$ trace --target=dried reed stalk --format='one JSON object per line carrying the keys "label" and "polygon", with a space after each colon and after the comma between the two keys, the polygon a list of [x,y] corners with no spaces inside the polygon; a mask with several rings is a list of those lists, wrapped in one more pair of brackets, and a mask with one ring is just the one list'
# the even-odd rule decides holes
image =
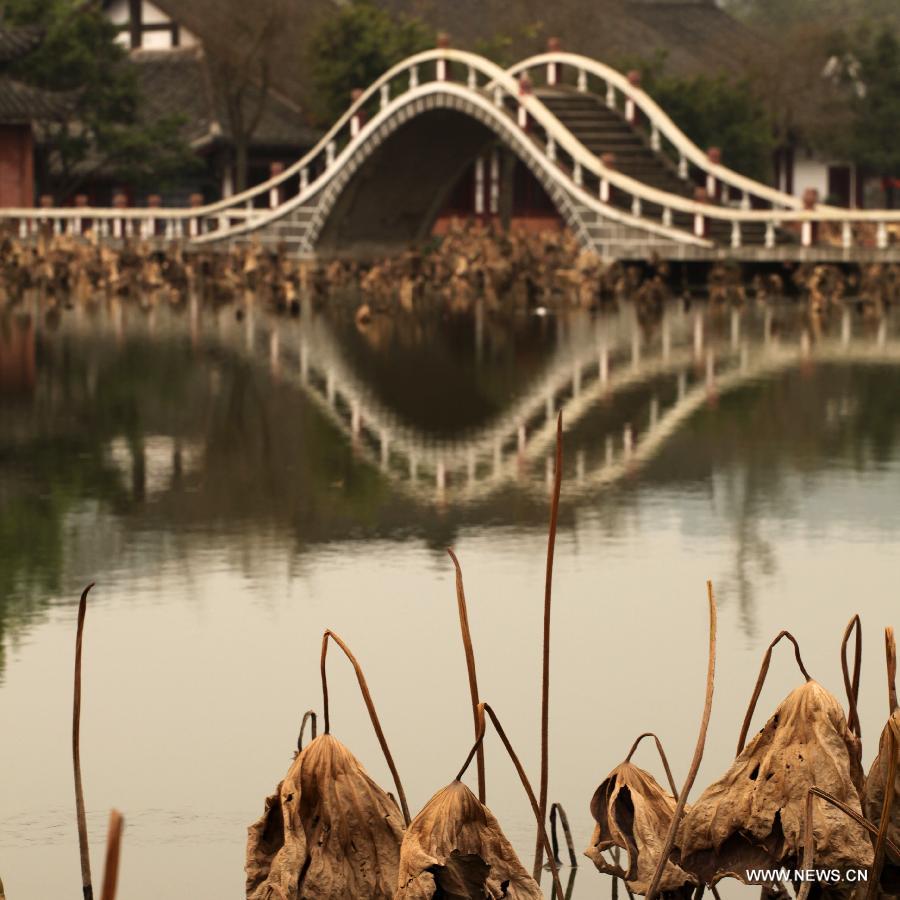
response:
{"label": "dried reed stalk", "polygon": [[895,792],[895,784],[897,765],[898,746],[900,746],[900,729],[893,716],[888,720],[887,737],[888,759],[886,780],[878,832],[875,844],[873,863],[869,878],[866,900],[875,900],[879,893],[879,884],[884,863],[887,836],[891,821],[891,813]]}
{"label": "dried reed stalk", "polygon": [[[479,697],[474,652],[468,618],[461,566],[453,550],[448,548],[448,553],[454,564],[456,575],[456,589],[461,633],[466,660],[472,707],[474,727],[477,737],[478,725],[478,711]],[[479,745],[476,757],[479,801],[484,804],[486,800],[486,789],[484,755],[483,745]]]}
{"label": "dried reed stalk", "polygon": [[[558,900],[565,900],[563,890],[545,826],[545,819],[541,814],[539,805],[523,767],[508,738],[497,716],[489,704],[483,702],[478,705],[479,721],[479,731],[476,740],[455,780],[459,782],[470,764],[485,736],[486,724],[485,715],[489,716],[514,766],[528,798],[535,816],[543,851],[547,853],[555,889]],[[534,878],[535,883],[540,878]]]}
{"label": "dried reed stalk", "polygon": [[665,771],[672,795],[677,803],[679,795],[675,784],[668,760],[660,740],[656,734],[651,732],[645,732],[637,737],[625,758],[625,762],[630,762],[639,745],[644,738],[651,737],[654,739],[657,749]]}
{"label": "dried reed stalk", "polygon": [[314,710],[310,709],[304,713],[301,721],[301,725],[299,730],[297,744],[297,753],[299,754],[303,748],[303,739],[307,723],[310,722],[310,731],[311,739],[315,739],[317,735],[317,715]]}
{"label": "dried reed stalk", "polygon": [[[852,617],[845,630],[841,644],[841,661],[843,678],[849,706],[848,727],[857,737],[861,739],[861,725],[857,709],[860,684],[862,649],[861,617],[857,614]],[[846,655],[847,644],[851,633],[855,628],[855,655],[852,682],[848,671]]]}
{"label": "dried reed stalk", "polygon": [[384,756],[392,775],[397,790],[405,825],[409,825],[411,820],[405,795],[396,766],[384,735],[364,674],[356,658],[342,639],[331,630],[326,630],[323,635],[320,664],[323,698],[324,734],[330,734],[330,725],[326,662],[329,637],[338,645],[353,666],[367,710]]}
{"label": "dried reed stalk", "polygon": [[123,817],[117,810],[113,809],[110,814],[108,829],[106,855],[101,900],[115,900],[117,885],[121,840],[124,823]]}
{"label": "dried reed stalk", "polygon": [[87,596],[94,584],[92,581],[82,592],[78,608],[74,676],[73,720],[72,733],[72,749],[76,802],[76,813],[83,892],[83,900],[93,900],[93,894],[88,837],[87,829],[81,768],[80,747],[81,687],[82,652],[83,635],[86,612]]}
{"label": "dried reed stalk", "polygon": [[782,638],[786,638],[793,644],[797,663],[807,682],[812,680],[803,663],[798,642],[790,632],[782,630],[769,645],[763,659],[753,694],[749,703],[738,741],[736,756],[739,756],[744,748],[748,731],[769,667],[773,650]]}
{"label": "dried reed stalk", "polygon": [[887,666],[888,694],[889,708],[889,715],[893,713],[898,707],[898,703],[896,683],[897,663],[896,645],[894,635],[893,627],[887,627],[885,630],[885,647]]}
{"label": "dried reed stalk", "polygon": [[544,847],[541,835],[547,815],[549,760],[549,694],[551,601],[553,564],[558,517],[562,474],[562,411],[558,413],[557,425],[554,482],[551,506],[546,567],[543,633],[541,715],[541,760],[538,807],[540,816],[540,826],[536,839],[535,856],[532,876],[538,881],[542,866]]}
{"label": "dried reed stalk", "polygon": [[553,858],[557,865],[561,864],[558,849],[559,847],[556,826],[557,816],[559,817],[566,840],[570,863],[573,868],[577,868],[578,863],[567,815],[562,805],[558,803],[552,803],[550,809],[550,834],[553,854]]}
{"label": "dried reed stalk", "polygon": [[671,822],[654,875],[645,896],[646,900],[653,900],[657,893],[667,863],[671,854],[688,795],[696,777],[703,755],[712,706],[715,676],[717,620],[717,611],[712,582],[707,581],[709,613],[709,633],[708,664],[704,707],[699,734],[693,758],[673,814]]}

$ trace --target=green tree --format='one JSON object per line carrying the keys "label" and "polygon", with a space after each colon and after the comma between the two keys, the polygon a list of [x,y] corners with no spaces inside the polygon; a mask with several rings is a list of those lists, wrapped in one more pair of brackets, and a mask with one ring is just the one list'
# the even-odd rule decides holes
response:
{"label": "green tree", "polygon": [[722,151],[723,163],[742,174],[764,180],[770,176],[773,141],[772,124],[764,106],[747,79],[720,74],[701,74],[687,77],[668,74],[664,54],[659,54],[648,60],[628,61],[617,66],[622,70],[637,69],[642,73],[642,87],[695,143],[704,149],[717,145]]}
{"label": "green tree", "polygon": [[435,34],[418,19],[393,15],[370,0],[351,0],[320,25],[311,41],[314,113],[322,125],[330,124],[346,110],[353,90],[367,87],[393,65],[407,56],[435,46]]}
{"label": "green tree", "polygon": [[190,166],[195,157],[180,137],[181,120],[171,116],[152,119],[142,116],[141,97],[135,69],[128,63],[127,52],[115,41],[117,29],[105,16],[100,3],[84,3],[77,0],[5,0],[5,13],[12,24],[41,26],[45,36],[39,48],[15,64],[13,75],[38,87],[65,93],[69,101],[57,117],[42,124],[39,176],[43,188],[64,199],[98,172],[137,184],[158,183]]}

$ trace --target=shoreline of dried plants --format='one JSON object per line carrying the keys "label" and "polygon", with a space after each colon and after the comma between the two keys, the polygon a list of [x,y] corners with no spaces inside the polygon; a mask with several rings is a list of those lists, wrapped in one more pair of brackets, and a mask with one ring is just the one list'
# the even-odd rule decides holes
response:
{"label": "shoreline of dried plants", "polygon": [[[840,660],[849,711],[806,670],[796,636],[783,630],[767,645],[743,721],[733,764],[689,805],[688,800],[702,760],[713,705],[716,666],[717,608],[712,582],[707,582],[709,641],[704,701],[694,754],[679,790],[659,736],[650,731],[637,736],[623,760],[598,786],[588,807],[596,825],[585,853],[600,873],[611,876],[614,900],[621,880],[630,899],[699,900],[707,888],[718,899],[717,883],[726,877],[761,886],[763,899],[790,898],[785,883],[752,881],[750,870],[866,869],[869,880],[857,885],[814,884],[797,879],[790,884],[797,899],[873,900],[900,895],[900,720],[896,684],[897,659],[893,628],[885,628],[888,714],[875,759],[864,775],[858,706],[863,648],[861,618],[854,614],[841,637]],[[452,549],[458,612],[474,725],[474,741],[459,772],[413,816],[361,665],[344,640],[330,629],[323,633],[320,658],[323,733],[317,734],[318,715],[312,708],[303,715],[292,764],[265,803],[262,816],[247,829],[246,900],[502,900],[542,900],[542,863],[546,854],[555,900],[569,900],[573,880],[562,890],[556,820],[562,823],[573,873],[577,864],[567,815],[559,803],[550,804],[548,829],[550,628],[553,566],[561,487],[563,427],[558,417],[554,483],[550,507],[542,631],[540,768],[537,794],[494,709],[480,695],[461,564]],[[394,783],[397,797],[378,786],[355,756],[332,735],[326,662],[329,643],[335,643],[353,667],[362,699]],[[534,870],[528,873],[487,804],[483,739],[490,719],[526,793],[537,823]],[[93,899],[80,759],[81,664],[89,584],[80,598],[76,634],[72,744],[83,900]],[[782,701],[755,736],[747,738],[776,647],[783,639],[791,643],[802,680]],[[124,819],[115,809],[110,816],[101,900],[115,900]],[[654,739],[669,790],[631,760],[645,737]],[[478,796],[461,780],[476,760]],[[846,658],[853,636],[853,670]]]}

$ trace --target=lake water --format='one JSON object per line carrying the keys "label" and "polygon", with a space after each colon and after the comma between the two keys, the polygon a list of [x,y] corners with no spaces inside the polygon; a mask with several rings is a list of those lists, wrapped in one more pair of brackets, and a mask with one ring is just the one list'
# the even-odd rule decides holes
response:
{"label": "lake water", "polygon": [[[662,316],[639,316],[631,305],[595,314],[379,318],[360,330],[351,316],[310,311],[294,318],[232,308],[144,309],[114,304],[48,313],[37,304],[0,321],[0,870],[9,900],[76,895],[79,873],[70,754],[71,681],[77,598],[93,579],[85,638],[82,757],[96,883],[100,883],[107,811],[116,806],[126,818],[119,897],[130,900],[242,897],[245,831],[290,763],[303,710],[322,707],[317,661],[322,631],[333,627],[362,662],[414,812],[456,773],[473,735],[448,546],[463,563],[482,696],[493,704],[536,783],[539,745],[540,635],[554,420],[563,409],[565,461],[553,598],[550,797],[566,807],[580,857],[593,827],[587,805],[595,788],[644,729],[660,733],[680,784],[692,754],[703,703],[707,635],[706,578],[713,579],[719,603],[718,677],[709,741],[693,797],[729,764],[764,647],[781,627],[797,634],[809,671],[844,700],[837,649],[851,613],[861,612],[865,637],[861,708],[866,768],[886,714],[881,630],[897,621],[900,472],[900,317],[870,318],[851,305],[815,322],[801,308],[667,308]],[[392,788],[347,661],[329,654],[332,729],[386,789]],[[488,802],[530,870],[534,828],[526,799],[497,738],[487,739]],[[800,678],[790,653],[779,647],[757,712],[759,724]],[[582,856],[572,897],[609,896],[610,883]],[[645,746],[636,759],[663,780],[659,764]]]}

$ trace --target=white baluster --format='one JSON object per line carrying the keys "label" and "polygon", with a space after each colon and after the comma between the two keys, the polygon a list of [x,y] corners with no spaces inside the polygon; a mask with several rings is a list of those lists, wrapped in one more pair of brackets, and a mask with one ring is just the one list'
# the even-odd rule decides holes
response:
{"label": "white baluster", "polygon": [[552,61],[547,63],[546,78],[547,85],[551,87],[557,85],[557,63]]}
{"label": "white baluster", "polygon": [[662,224],[666,227],[672,227],[672,210],[668,207],[664,207],[662,214]]}
{"label": "white baluster", "polygon": [[587,90],[587,74],[585,70],[579,68],[577,79],[577,90],[582,93],[585,93]]}
{"label": "white baluster", "polygon": [[418,66],[412,65],[409,71],[409,89],[412,90],[418,87],[419,83],[419,77]]}
{"label": "white baluster", "polygon": [[179,218],[175,223],[175,235],[176,239],[181,239],[183,236],[184,227],[183,229],[183,220]]}
{"label": "white baluster", "polygon": [[694,234],[698,237],[704,237],[705,227],[705,220],[703,214],[697,213],[694,218]]}
{"label": "white baluster", "polygon": [[308,189],[309,185],[309,171],[307,167],[302,167],[300,174],[300,192],[303,193]]}
{"label": "white baluster", "polygon": [[471,90],[475,90],[477,87],[477,78],[475,68],[469,65],[467,76],[467,87]]}
{"label": "white baluster", "polygon": [[765,241],[765,246],[768,250],[774,248],[775,244],[775,231],[773,221],[766,222]]}
{"label": "white baluster", "polygon": [[556,146],[554,140],[551,135],[548,139],[546,147],[546,151],[548,158],[552,161],[556,161]]}
{"label": "white baluster", "polygon": [[842,245],[844,249],[850,249],[852,245],[852,229],[850,221],[844,221],[842,224]]}
{"label": "white baluster", "polygon": [[443,58],[438,58],[436,66],[436,81],[447,81],[447,61]]}
{"label": "white baluster", "polygon": [[490,188],[489,192],[490,214],[497,214],[499,210],[500,182],[500,158],[498,150],[496,148],[491,152],[490,167]]}
{"label": "white baluster", "polygon": [[879,222],[877,227],[876,240],[877,248],[882,250],[888,248],[888,235],[885,222]]}
{"label": "white baluster", "polygon": [[579,162],[575,162],[573,170],[573,178],[576,185],[582,186],[583,182],[583,178],[582,167]]}
{"label": "white baluster", "polygon": [[494,87],[493,96],[493,101],[495,106],[499,107],[503,107],[503,90],[500,86]]}
{"label": "white baluster", "polygon": [[813,223],[809,221],[803,221],[801,227],[801,243],[803,247],[807,248],[811,246],[813,242],[812,238],[813,236]]}
{"label": "white baluster", "polygon": [[739,221],[736,220],[732,222],[731,231],[731,247],[736,249],[741,247],[742,243],[741,225]]}
{"label": "white baluster", "polygon": [[520,128],[525,129],[527,125],[528,116],[527,111],[524,106],[520,103],[518,107],[517,116],[517,121]]}
{"label": "white baluster", "polygon": [[606,100],[606,106],[610,109],[615,109],[616,105],[616,99],[614,85],[611,83],[607,83]]}
{"label": "white baluster", "polygon": [[740,208],[743,210],[747,210],[751,209],[751,199],[749,194],[746,190],[741,193]]}
{"label": "white baluster", "polygon": [[631,210],[633,216],[640,217],[642,214],[642,205],[640,197],[635,196],[632,201]]}
{"label": "white baluster", "polygon": [[334,140],[328,142],[326,149],[326,167],[330,169],[334,163],[336,152],[336,146]]}
{"label": "white baluster", "polygon": [[604,176],[600,178],[599,195],[601,202],[608,203],[610,199],[610,184],[608,179]]}
{"label": "white baluster", "polygon": [[475,165],[474,208],[476,216],[484,214],[484,185],[485,181],[484,162],[483,157],[479,156],[476,160]]}
{"label": "white baluster", "polygon": [[28,233],[28,220],[23,218],[19,220],[19,226],[18,230],[19,238],[23,240],[27,239]]}
{"label": "white baluster", "polygon": [[388,105],[390,101],[390,83],[381,84],[380,91],[380,109],[385,109]]}
{"label": "white baluster", "polygon": [[661,148],[661,138],[659,129],[656,123],[654,122],[651,129],[651,149],[655,152],[659,152]]}
{"label": "white baluster", "polygon": [[686,180],[689,174],[688,169],[688,162],[686,157],[682,154],[679,155],[678,170],[678,175],[682,180]]}

